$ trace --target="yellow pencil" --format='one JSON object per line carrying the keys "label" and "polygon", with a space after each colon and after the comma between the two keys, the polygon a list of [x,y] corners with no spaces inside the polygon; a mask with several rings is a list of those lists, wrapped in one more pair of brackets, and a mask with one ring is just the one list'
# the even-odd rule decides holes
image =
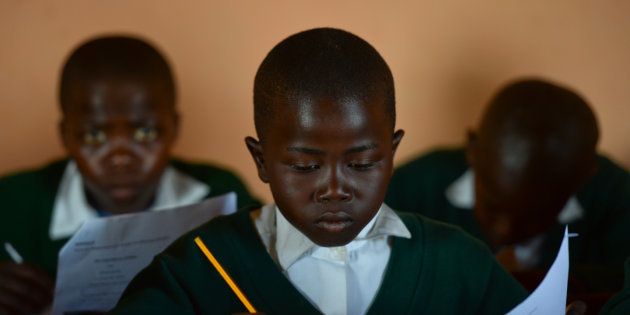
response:
{"label": "yellow pencil", "polygon": [[235,283],[208,249],[200,238],[196,237],[194,240],[197,245],[205,255],[224,280],[247,309],[249,313],[253,314],[257,312],[256,310]]}

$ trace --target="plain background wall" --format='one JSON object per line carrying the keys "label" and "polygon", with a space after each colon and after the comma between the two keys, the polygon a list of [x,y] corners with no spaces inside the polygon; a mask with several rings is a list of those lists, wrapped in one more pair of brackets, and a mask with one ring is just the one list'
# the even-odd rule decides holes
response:
{"label": "plain background wall", "polygon": [[245,135],[254,135],[251,93],[255,71],[267,52],[279,41],[297,31],[320,26],[332,26],[346,29],[368,40],[380,51],[391,67],[397,84],[398,126],[407,132],[397,156],[398,163],[438,145],[455,145],[463,143],[466,129],[475,126],[485,103],[499,85],[518,76],[535,75],[561,82],[581,92],[591,103],[598,116],[602,132],[600,149],[627,168],[630,164],[630,56],[630,1],[535,0],[531,1],[328,1],[257,1],[233,0],[213,1],[97,0],[32,1],[0,0],[0,173],[37,166],[64,154],[57,132],[58,111],[56,95],[58,72],[66,55],[81,42],[93,36],[108,33],[125,33],[143,36],[161,48],[171,60],[179,84],[179,107],[184,120],[175,153],[186,158],[216,162],[239,172],[257,194],[270,201],[268,190],[258,179],[243,142]]}

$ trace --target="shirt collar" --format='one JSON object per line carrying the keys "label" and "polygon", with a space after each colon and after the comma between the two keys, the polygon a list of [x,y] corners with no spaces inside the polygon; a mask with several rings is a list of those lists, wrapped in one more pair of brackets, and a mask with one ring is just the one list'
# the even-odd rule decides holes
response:
{"label": "shirt collar", "polygon": [[[474,186],[475,188],[474,173],[472,169],[468,169],[465,173],[456,180],[446,189],[445,194],[448,201],[455,206],[459,208],[473,210],[475,202]],[[582,218],[584,214],[584,212],[576,197],[572,195],[558,215],[558,223],[565,225],[576,221]]]}
{"label": "shirt collar", "polygon": [[[314,243],[296,228],[284,217],[279,209],[274,204],[263,207],[261,215],[257,223],[257,228],[262,238],[272,257],[279,263],[283,270],[287,270],[290,266],[306,253],[321,247]],[[386,205],[382,204],[374,218],[363,228],[354,240],[345,246],[351,248],[357,241],[367,240],[380,237],[395,236],[405,238],[411,238],[411,234],[398,215],[390,208]]]}
{"label": "shirt collar", "polygon": [[[74,234],[87,219],[98,217],[98,212],[88,204],[84,190],[82,177],[74,161],[70,161],[64,171],[55,199],[49,231],[49,235],[52,240],[56,240],[66,238]],[[200,201],[210,192],[210,187],[203,183],[177,170],[169,165],[163,173],[159,184],[156,197],[150,210],[162,210],[191,204]]]}

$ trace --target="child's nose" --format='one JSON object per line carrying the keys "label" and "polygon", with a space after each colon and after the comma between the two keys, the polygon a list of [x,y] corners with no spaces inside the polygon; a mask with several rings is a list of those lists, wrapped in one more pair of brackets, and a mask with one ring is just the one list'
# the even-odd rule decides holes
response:
{"label": "child's nose", "polygon": [[338,168],[331,167],[323,179],[323,182],[320,189],[316,192],[316,201],[321,202],[342,201],[346,202],[352,200],[352,192],[349,188],[345,179],[342,172]]}
{"label": "child's nose", "polygon": [[137,154],[135,154],[132,142],[132,140],[127,137],[114,137],[109,140],[110,149],[106,157],[106,162],[108,167],[115,171],[127,171],[133,169],[138,159]]}
{"label": "child's nose", "polygon": [[132,151],[127,149],[118,149],[113,151],[109,153],[106,159],[109,167],[116,170],[127,170],[132,168],[135,163],[135,157]]}

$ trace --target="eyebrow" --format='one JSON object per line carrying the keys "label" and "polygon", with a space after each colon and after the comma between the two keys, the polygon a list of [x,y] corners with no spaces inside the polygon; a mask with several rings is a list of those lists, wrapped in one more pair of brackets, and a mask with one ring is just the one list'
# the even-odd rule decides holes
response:
{"label": "eyebrow", "polygon": [[355,147],[349,149],[345,152],[346,154],[357,153],[366,151],[371,150],[378,148],[378,145],[375,143],[370,143],[366,144]]}
{"label": "eyebrow", "polygon": [[[287,148],[287,151],[292,152],[296,152],[303,153],[311,155],[323,155],[326,153],[322,150],[313,148],[303,147],[297,147],[293,146]],[[349,154],[362,152],[375,149],[379,146],[375,143],[366,144],[351,148],[345,151],[345,154]]]}
{"label": "eyebrow", "polygon": [[286,150],[290,152],[296,152],[308,154],[313,155],[323,155],[324,153],[324,151],[317,149],[305,147],[288,147]]}

